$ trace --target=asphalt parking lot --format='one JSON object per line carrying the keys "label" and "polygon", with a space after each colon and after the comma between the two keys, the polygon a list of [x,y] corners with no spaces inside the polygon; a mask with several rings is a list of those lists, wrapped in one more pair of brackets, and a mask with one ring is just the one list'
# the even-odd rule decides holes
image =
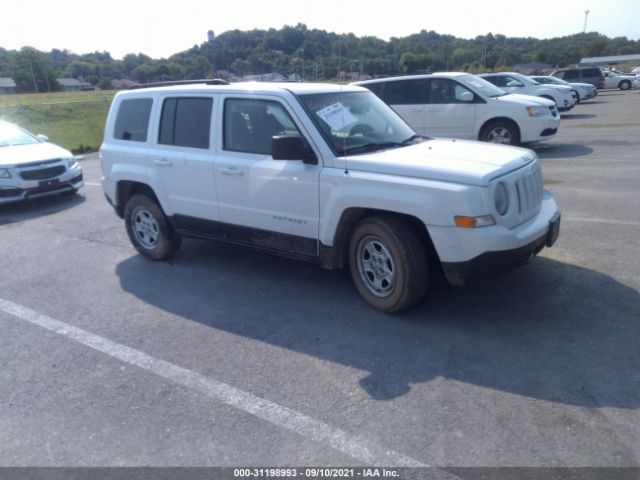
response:
{"label": "asphalt parking lot", "polygon": [[172,262],[153,263],[139,256],[128,241],[123,225],[102,196],[99,162],[94,154],[82,163],[87,184],[78,195],[0,206],[0,430],[0,466],[318,466],[374,465],[491,466],[640,466],[640,457],[640,165],[640,92],[605,91],[564,115],[558,137],[533,147],[541,159],[546,182],[561,206],[563,218],[559,242],[526,267],[464,288],[451,287],[436,275],[423,306],[393,317],[371,310],[359,297],[346,272],[325,271],[316,266],[198,241],[187,241]]}

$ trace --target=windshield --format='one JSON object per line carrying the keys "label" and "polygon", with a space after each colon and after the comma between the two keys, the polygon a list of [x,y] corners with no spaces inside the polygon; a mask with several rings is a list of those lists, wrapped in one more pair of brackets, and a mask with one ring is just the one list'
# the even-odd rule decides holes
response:
{"label": "windshield", "polygon": [[18,145],[35,144],[40,142],[37,138],[14,125],[0,121],[0,147]]}
{"label": "windshield", "polygon": [[531,78],[539,83],[544,84],[550,84],[567,85],[570,83],[556,77],[548,76],[539,77],[535,76],[537,77],[531,77]]}
{"label": "windshield", "polygon": [[506,92],[484,79],[471,74],[456,76],[456,80],[478,93],[486,97],[494,98],[506,95]]}
{"label": "windshield", "polygon": [[374,94],[368,90],[361,92],[334,92],[328,93],[299,95],[298,98],[334,152],[339,156],[362,153],[391,148],[401,147],[425,140],[411,129],[396,113]]}
{"label": "windshield", "polygon": [[540,83],[530,78],[523,75],[518,75],[516,78],[526,84],[535,85],[540,85]]}

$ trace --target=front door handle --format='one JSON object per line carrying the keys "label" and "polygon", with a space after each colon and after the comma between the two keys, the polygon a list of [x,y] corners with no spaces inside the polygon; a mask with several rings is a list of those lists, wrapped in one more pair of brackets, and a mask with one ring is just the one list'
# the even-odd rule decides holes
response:
{"label": "front door handle", "polygon": [[221,168],[220,172],[226,175],[243,175],[244,171],[240,169],[233,167],[230,167],[226,168]]}
{"label": "front door handle", "polygon": [[154,162],[155,165],[163,167],[169,167],[173,165],[172,161],[169,160],[165,158],[160,158],[162,159],[155,159]]}

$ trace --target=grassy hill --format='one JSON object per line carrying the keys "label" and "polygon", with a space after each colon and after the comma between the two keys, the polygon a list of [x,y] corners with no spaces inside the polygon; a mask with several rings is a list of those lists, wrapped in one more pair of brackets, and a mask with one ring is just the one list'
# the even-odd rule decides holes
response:
{"label": "grassy hill", "polygon": [[17,124],[35,134],[46,134],[52,142],[61,145],[75,153],[97,151],[102,141],[104,126],[109,107],[115,91],[97,91],[95,92],[60,93],[9,95],[0,95],[0,118]]}

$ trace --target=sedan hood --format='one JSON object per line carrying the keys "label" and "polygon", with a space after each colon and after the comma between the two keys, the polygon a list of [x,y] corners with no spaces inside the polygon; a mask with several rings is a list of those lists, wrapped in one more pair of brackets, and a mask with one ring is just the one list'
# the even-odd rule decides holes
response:
{"label": "sedan hood", "polygon": [[535,153],[527,149],[480,142],[449,139],[431,139],[415,145],[367,154],[350,156],[339,160],[346,160],[344,167],[350,170],[410,177],[481,186],[487,186],[491,179],[517,169],[531,162],[536,158]]}
{"label": "sedan hood", "polygon": [[0,147],[0,167],[5,167],[28,163],[34,163],[47,160],[51,160],[61,158],[69,158],[74,156],[69,151],[51,143],[35,143],[37,144],[17,145]]}
{"label": "sedan hood", "polygon": [[524,106],[534,106],[541,105],[547,107],[551,107],[555,106],[555,102],[544,98],[530,95],[514,94],[509,94],[495,98],[499,101],[515,102],[520,104]]}

